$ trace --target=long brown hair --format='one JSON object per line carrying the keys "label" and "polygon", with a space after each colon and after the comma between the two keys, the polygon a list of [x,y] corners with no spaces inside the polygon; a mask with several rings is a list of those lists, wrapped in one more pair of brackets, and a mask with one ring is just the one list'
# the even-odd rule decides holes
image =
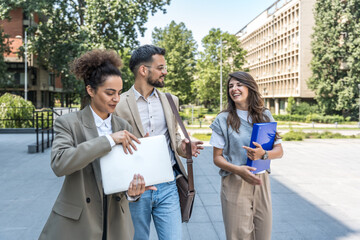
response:
{"label": "long brown hair", "polygon": [[270,118],[264,114],[264,110],[267,110],[264,106],[264,101],[261,96],[258,86],[256,82],[251,75],[245,72],[239,72],[230,73],[229,78],[227,84],[227,108],[223,111],[229,113],[227,119],[227,125],[232,127],[235,131],[239,133],[239,130],[241,123],[239,116],[237,115],[235,103],[230,96],[229,89],[229,83],[231,79],[235,79],[245,85],[248,89],[248,95],[247,99],[248,105],[248,120],[250,116],[252,120],[252,124],[257,123],[265,122],[269,122]]}

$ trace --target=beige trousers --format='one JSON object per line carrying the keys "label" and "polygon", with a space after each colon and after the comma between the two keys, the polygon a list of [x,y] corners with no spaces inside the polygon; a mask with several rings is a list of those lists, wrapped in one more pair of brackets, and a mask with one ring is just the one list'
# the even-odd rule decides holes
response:
{"label": "beige trousers", "polygon": [[262,174],[256,174],[262,179],[262,185],[254,186],[241,179],[241,177],[235,174],[231,174],[228,176],[222,178],[221,196],[222,210],[227,240],[271,240],[272,218],[271,196],[269,176],[267,172]]}

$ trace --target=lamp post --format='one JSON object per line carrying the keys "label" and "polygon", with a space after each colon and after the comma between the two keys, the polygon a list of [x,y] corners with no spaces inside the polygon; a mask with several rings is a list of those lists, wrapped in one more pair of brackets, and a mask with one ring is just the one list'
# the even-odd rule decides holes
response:
{"label": "lamp post", "polygon": [[220,35],[220,113],[222,110],[222,38]]}
{"label": "lamp post", "polygon": [[359,92],[359,122],[358,125],[360,129],[360,84],[358,84]]}
{"label": "lamp post", "polygon": [[[25,28],[24,35],[25,35],[24,40],[24,46],[25,50],[24,57],[25,70],[24,83],[24,96],[25,100],[29,99],[27,97],[28,90],[27,85],[28,80],[27,67],[27,32]],[[20,36],[16,36],[16,38],[21,39],[23,38]]]}

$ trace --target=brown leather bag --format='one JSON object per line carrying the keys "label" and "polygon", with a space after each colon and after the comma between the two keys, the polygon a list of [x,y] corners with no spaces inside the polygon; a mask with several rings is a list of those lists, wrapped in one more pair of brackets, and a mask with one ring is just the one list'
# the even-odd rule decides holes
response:
{"label": "brown leather bag", "polygon": [[165,93],[166,96],[169,102],[173,112],[182,131],[184,135],[190,141],[186,146],[187,170],[188,176],[188,180],[181,174],[177,175],[176,180],[179,196],[182,219],[182,222],[188,222],[191,216],[195,197],[195,193],[193,175],[193,168],[192,163],[193,165],[191,146],[191,141],[183,123],[170,93]]}

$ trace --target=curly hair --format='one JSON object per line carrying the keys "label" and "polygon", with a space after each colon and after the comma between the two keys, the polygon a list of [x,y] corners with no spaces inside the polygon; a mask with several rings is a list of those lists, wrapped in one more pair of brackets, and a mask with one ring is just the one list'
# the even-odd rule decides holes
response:
{"label": "curly hair", "polygon": [[108,76],[120,76],[121,78],[121,73],[119,69],[122,65],[122,62],[119,56],[115,51],[111,50],[104,50],[96,49],[82,55],[71,63],[71,70],[79,80],[80,79],[84,81],[85,87],[89,85],[95,90],[105,82]]}
{"label": "curly hair", "polygon": [[256,82],[251,75],[245,72],[235,72],[229,74],[229,78],[227,84],[227,100],[228,98],[227,109],[223,111],[229,113],[227,120],[227,124],[233,128],[237,132],[239,132],[240,124],[241,124],[240,119],[236,112],[235,102],[231,99],[229,91],[229,83],[231,79],[235,79],[245,85],[249,89],[247,101],[248,101],[248,117],[251,117],[252,121],[252,124],[257,123],[265,122],[269,122],[270,118],[264,114],[265,109],[264,102],[259,91],[258,86]]}

